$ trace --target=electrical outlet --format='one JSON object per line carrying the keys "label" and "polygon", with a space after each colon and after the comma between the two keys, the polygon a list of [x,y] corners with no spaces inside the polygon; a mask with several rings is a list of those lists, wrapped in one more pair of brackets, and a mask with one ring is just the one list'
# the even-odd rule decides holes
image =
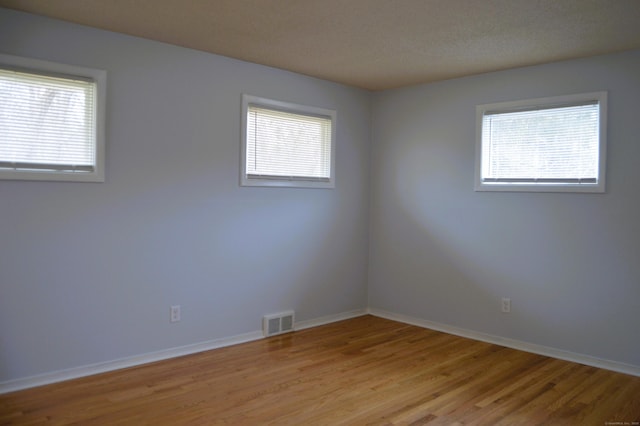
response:
{"label": "electrical outlet", "polygon": [[175,305],[170,307],[170,322],[177,322],[181,320],[181,309],[180,305]]}
{"label": "electrical outlet", "polygon": [[510,313],[511,311],[511,299],[509,298],[502,298],[501,303],[501,311],[504,313]]}

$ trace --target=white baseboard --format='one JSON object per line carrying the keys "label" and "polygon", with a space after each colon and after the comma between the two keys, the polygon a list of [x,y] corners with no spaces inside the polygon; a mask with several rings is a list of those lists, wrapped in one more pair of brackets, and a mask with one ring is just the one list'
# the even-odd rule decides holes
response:
{"label": "white baseboard", "polygon": [[[471,339],[556,358],[640,377],[640,367],[613,361],[601,359],[548,347],[496,336],[407,316],[373,308],[368,308],[341,313],[295,323],[295,330],[301,330],[361,316],[368,314]],[[150,353],[89,365],[8,381],[0,383],[0,394],[16,391],[121,369],[205,351],[247,342],[264,338],[261,330],[248,333]]]}
{"label": "white baseboard", "polygon": [[177,357],[261,339],[263,335],[261,331],[256,331],[239,335],[158,351],[110,361],[62,370],[0,383],[0,394],[21,390],[29,388],[107,372]]}
{"label": "white baseboard", "polygon": [[335,322],[353,318],[361,316],[368,314],[368,309],[359,309],[361,310],[356,310],[322,317],[310,320],[296,322],[295,326],[295,330],[301,330],[318,326],[324,325]]}
{"label": "white baseboard", "polygon": [[397,314],[374,308],[369,308],[368,312],[372,315],[446,333],[515,349],[559,359],[604,369],[640,377],[640,366],[632,365],[571,352],[549,347],[516,340],[483,333],[408,316]]}
{"label": "white baseboard", "polygon": [[[198,343],[120,359],[57,371],[4,382],[0,382],[0,394],[16,391],[59,382],[145,364],[191,354],[238,344],[264,338],[262,331],[255,331],[239,335]],[[300,322],[295,325],[295,329],[299,330],[327,324],[367,314],[367,309],[362,309]]]}

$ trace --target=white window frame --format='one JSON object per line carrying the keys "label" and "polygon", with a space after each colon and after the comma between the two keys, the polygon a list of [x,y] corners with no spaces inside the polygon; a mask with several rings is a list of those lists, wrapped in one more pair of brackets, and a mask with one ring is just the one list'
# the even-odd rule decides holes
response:
{"label": "white window frame", "polygon": [[[243,94],[242,99],[241,142],[241,163],[240,172],[241,176],[240,183],[243,186],[293,187],[304,188],[335,188],[335,182],[336,120],[337,116],[336,111],[328,109],[302,105]],[[293,113],[297,114],[323,117],[331,120],[330,165],[330,177],[326,179],[262,176],[247,174],[247,119],[248,110],[251,105],[259,106],[268,109]]]}
{"label": "white window frame", "polygon": [[0,54],[0,67],[34,74],[64,78],[88,80],[95,83],[96,95],[94,114],[94,123],[95,163],[92,171],[48,170],[37,170],[25,168],[0,168],[0,179],[17,180],[60,181],[93,182],[104,182],[105,178],[104,164],[105,160],[105,125],[106,103],[106,84],[107,80],[106,71],[95,69],[9,55]]}
{"label": "white window frame", "polygon": [[[503,191],[526,192],[581,192],[600,193],[605,192],[606,158],[607,91],[589,93],[506,102],[478,105],[476,109],[476,137],[475,170],[475,191]],[[595,182],[561,181],[550,182],[540,181],[530,181],[524,182],[515,180],[509,181],[490,182],[482,180],[483,148],[482,132],[483,128],[483,118],[486,113],[505,113],[530,109],[570,106],[593,101],[597,102],[599,106],[599,130],[598,175]]]}

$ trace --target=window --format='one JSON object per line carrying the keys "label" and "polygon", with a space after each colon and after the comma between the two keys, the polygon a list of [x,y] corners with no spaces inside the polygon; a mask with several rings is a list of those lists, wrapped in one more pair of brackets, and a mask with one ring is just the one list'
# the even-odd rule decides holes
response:
{"label": "window", "polygon": [[243,107],[241,184],[247,186],[279,186],[321,188],[333,188],[335,184],[335,129],[336,111],[304,106],[245,95],[243,95]]}
{"label": "window", "polygon": [[104,181],[104,116],[106,71],[96,70],[0,54],[0,179],[71,181]]}
{"label": "window", "polygon": [[605,184],[606,130],[606,91],[586,94],[483,105],[477,107],[476,177],[475,190],[480,191],[529,191],[552,192],[604,192]]}

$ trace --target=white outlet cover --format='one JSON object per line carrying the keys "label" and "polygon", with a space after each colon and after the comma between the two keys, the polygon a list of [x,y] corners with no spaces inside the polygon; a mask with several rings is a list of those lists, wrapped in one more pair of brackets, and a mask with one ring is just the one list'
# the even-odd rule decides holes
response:
{"label": "white outlet cover", "polygon": [[181,310],[180,305],[175,305],[170,307],[170,322],[177,322],[181,320]]}

